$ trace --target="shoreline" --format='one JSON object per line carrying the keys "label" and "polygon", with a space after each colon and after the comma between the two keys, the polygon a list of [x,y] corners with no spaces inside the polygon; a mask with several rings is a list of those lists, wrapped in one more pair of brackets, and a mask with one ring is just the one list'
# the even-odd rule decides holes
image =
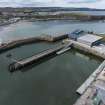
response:
{"label": "shoreline", "polygon": [[42,21],[64,21],[62,20],[66,21],[77,22],[101,22],[99,21],[104,22],[105,22],[105,20],[86,20],[74,19],[60,18],[53,18],[43,19],[45,18],[39,19],[35,19],[32,18],[28,19],[21,19],[21,21],[31,22]]}
{"label": "shoreline", "polygon": [[89,22],[100,21],[105,22],[105,16],[103,15],[92,15],[81,13],[66,13],[52,14],[54,13],[46,14],[42,15],[44,14],[30,14],[22,12],[21,14],[17,13],[10,13],[6,12],[8,13],[6,14],[1,13],[0,17],[1,15],[0,22],[0,26],[3,26],[15,23],[19,21],[32,21],[30,22],[39,21],[45,21],[60,20],[67,20],[75,22]]}

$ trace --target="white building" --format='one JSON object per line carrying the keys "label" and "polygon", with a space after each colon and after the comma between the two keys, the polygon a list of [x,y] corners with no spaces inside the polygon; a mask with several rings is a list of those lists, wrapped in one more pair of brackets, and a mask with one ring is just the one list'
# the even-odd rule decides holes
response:
{"label": "white building", "polygon": [[103,38],[100,36],[90,34],[86,34],[86,35],[81,36],[77,38],[77,41],[81,43],[85,44],[89,46],[93,46],[99,44],[101,39]]}

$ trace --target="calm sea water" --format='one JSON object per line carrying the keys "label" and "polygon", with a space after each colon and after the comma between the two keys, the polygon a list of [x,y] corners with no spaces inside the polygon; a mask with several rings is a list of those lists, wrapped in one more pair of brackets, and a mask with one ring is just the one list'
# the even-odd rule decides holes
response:
{"label": "calm sea water", "polygon": [[[77,51],[73,50],[71,50],[61,55],[55,57],[37,65],[35,65],[29,68],[26,68],[27,71],[22,72],[18,71],[12,74],[8,72],[8,66],[12,61],[5,56],[9,53],[12,53],[13,58],[16,59],[20,59],[25,58],[43,50],[47,48],[49,48],[53,47],[57,45],[57,43],[53,44],[43,43],[38,43],[40,44],[35,44],[24,46],[14,49],[2,54],[0,54],[0,105],[72,105],[79,96],[76,94],[76,90],[86,79],[99,65],[99,64],[103,61],[99,59],[91,56],[87,56]],[[45,34],[49,34],[54,35],[67,33],[79,28],[97,32],[100,33],[105,33],[104,26],[105,28],[105,23],[99,22],[91,22],[93,23],[87,22],[83,23],[79,22],[61,21],[41,21],[39,22],[22,22],[4,27],[1,27],[0,32],[0,38],[5,41],[27,37],[30,37]]]}
{"label": "calm sea water", "polygon": [[12,24],[12,25],[5,27],[1,27],[0,32],[0,38],[1,38],[5,41],[10,40],[23,38],[28,37],[43,35],[47,34],[50,35],[57,35],[62,34],[69,33],[74,30],[77,29],[81,29],[86,30],[93,31],[97,33],[105,33],[104,26],[105,28],[105,22],[100,21],[96,22],[79,22],[63,21],[39,21],[35,22],[20,22],[16,24]]}
{"label": "calm sea water", "polygon": [[[105,15],[105,11],[67,11],[66,13],[81,13],[92,15]],[[65,13],[65,12],[66,11],[62,11],[62,13]]]}

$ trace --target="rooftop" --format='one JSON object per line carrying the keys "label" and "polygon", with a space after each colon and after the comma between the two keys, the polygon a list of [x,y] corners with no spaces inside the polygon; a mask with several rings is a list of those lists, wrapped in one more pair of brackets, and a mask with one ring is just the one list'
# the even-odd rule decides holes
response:
{"label": "rooftop", "polygon": [[86,34],[86,35],[81,36],[77,39],[82,40],[92,43],[90,42],[94,42],[103,38],[100,36],[90,34]]}

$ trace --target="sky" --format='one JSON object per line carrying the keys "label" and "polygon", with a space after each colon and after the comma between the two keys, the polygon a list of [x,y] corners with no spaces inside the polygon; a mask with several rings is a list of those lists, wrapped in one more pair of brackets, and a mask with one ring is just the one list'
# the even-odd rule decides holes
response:
{"label": "sky", "polygon": [[32,7],[47,6],[54,7],[52,6],[63,7],[83,7],[94,8],[101,9],[105,9],[105,0],[0,0],[0,7],[31,7],[32,5]]}

